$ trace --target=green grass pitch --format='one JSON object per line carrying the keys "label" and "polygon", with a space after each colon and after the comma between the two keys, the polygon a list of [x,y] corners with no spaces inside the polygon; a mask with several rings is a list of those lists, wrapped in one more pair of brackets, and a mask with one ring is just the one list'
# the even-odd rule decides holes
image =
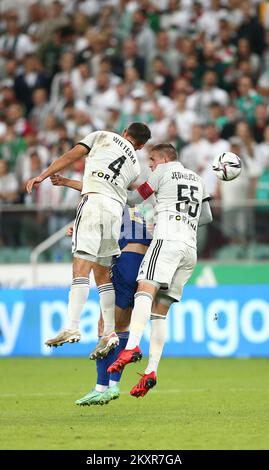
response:
{"label": "green grass pitch", "polygon": [[269,363],[268,359],[162,359],[159,369],[157,386],[143,398],[137,399],[129,396],[129,390],[138,380],[137,371],[142,372],[147,360],[128,366],[124,373],[121,387],[122,393],[120,399],[103,406],[80,407],[75,405],[74,401],[86,393],[95,384],[95,364],[85,358],[34,358],[7,358],[0,361],[0,418],[1,426],[0,449],[56,449],[117,450],[126,449],[135,450],[228,449],[269,449]]}

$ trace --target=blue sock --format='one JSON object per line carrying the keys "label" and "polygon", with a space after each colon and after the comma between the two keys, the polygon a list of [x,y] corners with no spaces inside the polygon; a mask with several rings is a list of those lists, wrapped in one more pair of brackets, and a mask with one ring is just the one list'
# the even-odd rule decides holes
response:
{"label": "blue sock", "polygon": [[119,345],[115,348],[110,351],[106,357],[102,359],[98,358],[96,359],[97,377],[97,384],[102,385],[109,386],[109,380],[111,380],[119,382],[121,377],[122,372],[116,372],[110,375],[107,371],[107,368],[115,361],[120,351],[124,349],[127,343],[129,335],[129,331],[125,332],[118,332],[119,340]]}
{"label": "blue sock", "polygon": [[[119,345],[114,349],[110,352],[113,354],[113,358],[111,362],[111,364],[116,360],[119,353],[124,349],[125,349],[128,339],[129,335],[129,331],[125,331],[127,332],[117,332],[117,334],[119,338]],[[110,373],[109,379],[113,381],[120,382],[121,377],[123,370],[120,372],[115,372],[111,374]]]}
{"label": "blue sock", "polygon": [[108,386],[109,384],[110,375],[107,371],[107,369],[111,363],[109,359],[110,353],[113,351],[110,351],[107,357],[103,358],[104,359],[98,358],[96,359],[97,379],[97,384],[100,385]]}

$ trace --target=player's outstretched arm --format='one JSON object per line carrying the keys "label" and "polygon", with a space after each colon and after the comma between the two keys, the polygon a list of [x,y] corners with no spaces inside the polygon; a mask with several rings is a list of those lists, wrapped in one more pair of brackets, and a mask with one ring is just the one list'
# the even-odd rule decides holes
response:
{"label": "player's outstretched arm", "polygon": [[66,178],[61,175],[57,174],[50,176],[50,179],[53,185],[58,186],[64,186],[77,190],[81,192],[82,188],[82,182],[77,180],[73,180],[69,178]]}
{"label": "player's outstretched arm", "polygon": [[127,204],[131,207],[133,207],[138,204],[142,203],[144,199],[142,197],[138,192],[137,190],[132,190],[134,191],[127,191]]}
{"label": "player's outstretched arm", "polygon": [[77,145],[69,151],[65,153],[55,161],[43,172],[37,177],[31,179],[27,182],[26,187],[27,192],[30,193],[32,192],[33,188],[39,186],[40,183],[47,178],[57,173],[63,169],[71,165],[73,162],[86,155],[90,151],[81,145]]}
{"label": "player's outstretched arm", "polygon": [[132,191],[127,191],[127,203],[130,207],[134,207],[136,204],[140,204],[141,203],[152,195],[154,191],[148,183],[149,182],[145,182],[139,186],[136,190]]}

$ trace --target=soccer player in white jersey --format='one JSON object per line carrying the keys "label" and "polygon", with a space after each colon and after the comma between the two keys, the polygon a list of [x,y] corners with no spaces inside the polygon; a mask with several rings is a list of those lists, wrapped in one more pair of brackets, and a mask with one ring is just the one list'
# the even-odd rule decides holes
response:
{"label": "soccer player in white jersey", "polygon": [[[176,149],[170,144],[160,144],[153,147],[150,154],[150,167],[152,172],[147,181],[140,186],[136,191],[131,191],[128,195],[128,203],[133,204],[140,203],[155,192],[157,203],[157,219],[151,244],[141,264],[137,279],[138,287],[131,319],[129,339],[125,349],[119,355],[117,359],[108,369],[110,373],[121,370],[130,362],[135,362],[141,359],[142,355],[139,344],[145,328],[151,314],[152,303],[157,293],[164,292],[166,296],[177,301],[181,299],[183,288],[190,277],[196,264],[197,256],[196,242],[198,226],[213,221],[208,200],[210,199],[205,189],[204,184],[200,176],[184,167],[177,159]],[[156,374],[165,339],[161,340],[150,353],[149,362],[144,374],[136,386],[130,391],[131,395],[138,397],[143,396],[156,384],[157,378]]]}
{"label": "soccer player in white jersey", "polygon": [[[89,294],[89,275],[93,267],[96,282],[100,296],[100,304],[104,321],[104,335],[101,339],[99,347],[103,356],[118,344],[118,338],[115,332],[115,293],[110,277],[110,268],[113,256],[121,254],[118,244],[121,228],[123,208],[126,203],[127,189],[136,179],[140,172],[140,166],[135,151],[141,149],[151,136],[149,128],[144,123],[133,123],[124,131],[122,136],[112,132],[98,131],[89,134],[70,150],[62,155],[37,177],[30,179],[27,183],[26,188],[29,193],[44,180],[70,165],[76,160],[82,157],[86,157],[82,191],[82,199],[77,209],[72,241],[73,263],[73,279],[69,295],[68,312],[69,321],[65,328],[54,338],[45,343],[50,346],[56,346],[68,342],[78,342],[81,336],[79,329],[80,316]],[[98,346],[94,352],[98,353]]]}

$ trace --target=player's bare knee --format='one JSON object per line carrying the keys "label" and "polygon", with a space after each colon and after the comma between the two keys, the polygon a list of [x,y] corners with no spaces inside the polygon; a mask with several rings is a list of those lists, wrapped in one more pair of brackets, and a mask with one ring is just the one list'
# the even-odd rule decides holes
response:
{"label": "player's bare knee", "polygon": [[155,300],[152,309],[152,311],[158,315],[161,315],[166,316],[168,313],[170,307],[175,301],[176,300],[168,296],[164,295],[159,292],[156,299]]}
{"label": "player's bare knee", "polygon": [[138,285],[137,292],[145,292],[151,294],[153,299],[159,289],[160,285],[157,282],[148,280],[141,280],[143,281],[138,281]]}
{"label": "player's bare knee", "polygon": [[116,330],[117,332],[121,332],[128,331],[129,329],[130,320],[132,311],[132,308],[120,309],[122,308],[116,307],[115,314],[115,324]]}
{"label": "player's bare knee", "polygon": [[167,305],[163,305],[163,304],[159,302],[155,302],[152,308],[152,311],[158,315],[162,316],[166,316],[169,310],[169,306]]}
{"label": "player's bare knee", "polygon": [[95,280],[97,286],[104,284],[106,284],[111,283],[110,270],[110,268],[108,267],[103,266],[99,265],[96,263],[94,263],[93,268]]}
{"label": "player's bare knee", "polygon": [[74,257],[73,260],[73,278],[82,277],[89,277],[90,272],[92,267],[92,262],[89,261],[78,257]]}

